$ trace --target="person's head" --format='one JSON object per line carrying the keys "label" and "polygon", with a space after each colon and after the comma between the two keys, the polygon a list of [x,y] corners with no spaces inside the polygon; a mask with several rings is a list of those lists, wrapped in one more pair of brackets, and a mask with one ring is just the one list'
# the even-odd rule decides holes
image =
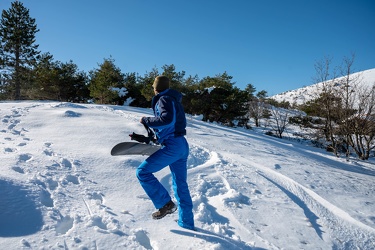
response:
{"label": "person's head", "polygon": [[153,86],[155,92],[159,93],[164,91],[165,90],[169,88],[170,82],[168,77],[161,75],[156,77],[152,86]]}

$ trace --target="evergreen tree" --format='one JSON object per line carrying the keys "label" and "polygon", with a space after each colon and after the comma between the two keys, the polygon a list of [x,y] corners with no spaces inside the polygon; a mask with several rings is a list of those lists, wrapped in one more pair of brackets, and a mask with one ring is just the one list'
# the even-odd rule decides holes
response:
{"label": "evergreen tree", "polygon": [[263,101],[266,99],[268,94],[267,95],[267,91],[263,90],[261,91],[259,91],[256,95],[256,97]]}
{"label": "evergreen tree", "polygon": [[175,66],[173,64],[171,65],[165,65],[162,67],[163,71],[162,75],[163,75],[167,76],[170,80],[170,87],[179,91],[182,91],[182,84],[184,81],[185,71],[180,72],[176,72],[175,70]]}
{"label": "evergreen tree", "polygon": [[111,59],[104,59],[104,62],[100,65],[100,68],[90,72],[90,83],[89,88],[91,97],[92,97],[101,104],[110,104],[108,103],[114,104],[119,101],[119,97],[117,92],[112,89],[115,88],[120,88],[124,87],[124,76],[119,68],[114,64],[114,60],[110,58]]}
{"label": "evergreen tree", "polygon": [[212,77],[206,77],[201,80],[196,87],[192,85],[195,90],[189,93],[188,97],[190,98],[190,105],[188,105],[188,111],[194,114],[202,114],[203,116],[202,120],[205,121],[217,122],[232,126],[234,125],[233,120],[240,121],[244,125],[249,120],[245,117],[247,110],[248,92],[239,89],[235,87],[233,82],[231,82],[232,77],[225,73]]}
{"label": "evergreen tree", "polygon": [[246,89],[245,87],[245,91],[249,94],[248,95],[250,101],[254,96],[255,91],[256,93],[256,88],[251,84],[247,84]]}
{"label": "evergreen tree", "polygon": [[26,93],[28,98],[33,99],[42,99],[75,102],[81,102],[86,101],[89,97],[89,93],[87,85],[87,75],[83,72],[79,72],[76,64],[71,61],[67,63],[63,63],[59,61],[54,61],[52,55],[48,53],[41,54],[41,56],[33,70],[33,84],[28,88]]}
{"label": "evergreen tree", "polygon": [[150,101],[151,101],[153,96],[155,95],[152,86],[155,79],[159,74],[158,70],[157,68],[153,68],[151,72],[146,73],[143,77],[140,77],[141,91],[142,94],[146,99],[149,103],[148,107],[152,106],[151,105]]}
{"label": "evergreen tree", "polygon": [[57,62],[53,62],[53,56],[48,53],[43,53],[34,68],[33,73],[33,84],[27,90],[27,94],[28,98],[32,99],[47,100],[57,100],[58,86],[57,84],[58,80],[58,67]]}
{"label": "evergreen tree", "polygon": [[197,94],[199,79],[197,75],[193,76],[189,76],[183,81],[183,85],[181,87],[181,91],[183,95],[182,102],[182,104],[184,108],[186,113],[193,114],[197,114],[197,110],[195,105],[193,105],[194,99],[197,98]]}
{"label": "evergreen tree", "polygon": [[125,87],[127,90],[127,94],[124,99],[128,104],[129,106],[142,107],[148,107],[150,106],[150,102],[143,96],[141,92],[142,88],[142,84],[138,82],[138,78],[135,72],[131,73],[126,73],[124,78],[125,80]]}
{"label": "evergreen tree", "polygon": [[228,75],[225,71],[223,74],[219,74],[214,77],[209,77],[209,76],[202,79],[199,83],[199,89],[203,91],[204,89],[214,87],[218,87],[229,90],[232,89],[235,83],[230,81],[233,77]]}
{"label": "evergreen tree", "polygon": [[0,25],[0,37],[1,39],[0,54],[1,69],[4,75],[9,76],[9,77],[6,83],[6,87],[11,87],[4,90],[8,92],[8,98],[11,97],[17,100],[21,98],[21,85],[26,82],[22,78],[21,72],[33,65],[40,52],[37,50],[39,45],[35,44],[35,34],[39,31],[35,23],[35,19],[29,16],[29,10],[23,6],[22,2],[16,1],[11,4],[11,8],[8,10],[3,10]]}
{"label": "evergreen tree", "polygon": [[79,102],[86,101],[89,97],[89,93],[88,88],[86,84],[87,80],[86,74],[78,70],[78,66],[71,61],[66,63],[58,62],[58,98],[60,101]]}

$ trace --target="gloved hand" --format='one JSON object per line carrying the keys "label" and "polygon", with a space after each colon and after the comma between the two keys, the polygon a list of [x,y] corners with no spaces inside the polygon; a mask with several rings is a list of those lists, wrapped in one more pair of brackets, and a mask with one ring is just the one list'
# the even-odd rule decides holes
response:
{"label": "gloved hand", "polygon": [[152,139],[152,138],[144,136],[144,135],[137,134],[133,132],[134,133],[130,134],[129,135],[132,141],[133,140],[134,140],[138,142],[143,143],[149,144]]}

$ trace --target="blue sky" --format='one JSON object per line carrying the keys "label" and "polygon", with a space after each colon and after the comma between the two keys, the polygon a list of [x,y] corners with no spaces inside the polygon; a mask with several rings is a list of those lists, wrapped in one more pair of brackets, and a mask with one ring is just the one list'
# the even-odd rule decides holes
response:
{"label": "blue sky", "polygon": [[[327,57],[333,57],[332,67],[339,66],[344,57],[349,57],[355,52],[354,72],[375,68],[375,1],[371,0],[230,0],[108,0],[104,1],[82,0],[23,0],[24,6],[30,10],[30,16],[35,18],[39,29],[36,42],[42,52],[50,52],[56,60],[67,62],[71,60],[82,70],[87,72],[94,69],[106,58],[112,57],[123,73],[136,72],[142,76],[156,67],[160,72],[163,65],[175,64],[176,71],[185,71],[187,75],[197,75],[201,78],[226,72],[233,77],[236,86],[243,89],[249,83],[253,84],[258,91],[266,90],[269,96],[313,84],[312,78],[317,74],[313,65]],[[0,0],[0,9],[9,9],[12,1],[8,0]]]}

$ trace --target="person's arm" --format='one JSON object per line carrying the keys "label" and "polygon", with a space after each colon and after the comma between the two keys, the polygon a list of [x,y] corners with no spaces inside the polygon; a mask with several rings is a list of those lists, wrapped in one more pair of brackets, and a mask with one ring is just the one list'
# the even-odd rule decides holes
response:
{"label": "person's arm", "polygon": [[152,128],[161,129],[168,127],[174,124],[176,115],[175,112],[174,103],[172,100],[168,100],[168,98],[160,98],[157,104],[157,108],[159,113],[159,115],[154,117],[142,117],[140,122]]}

